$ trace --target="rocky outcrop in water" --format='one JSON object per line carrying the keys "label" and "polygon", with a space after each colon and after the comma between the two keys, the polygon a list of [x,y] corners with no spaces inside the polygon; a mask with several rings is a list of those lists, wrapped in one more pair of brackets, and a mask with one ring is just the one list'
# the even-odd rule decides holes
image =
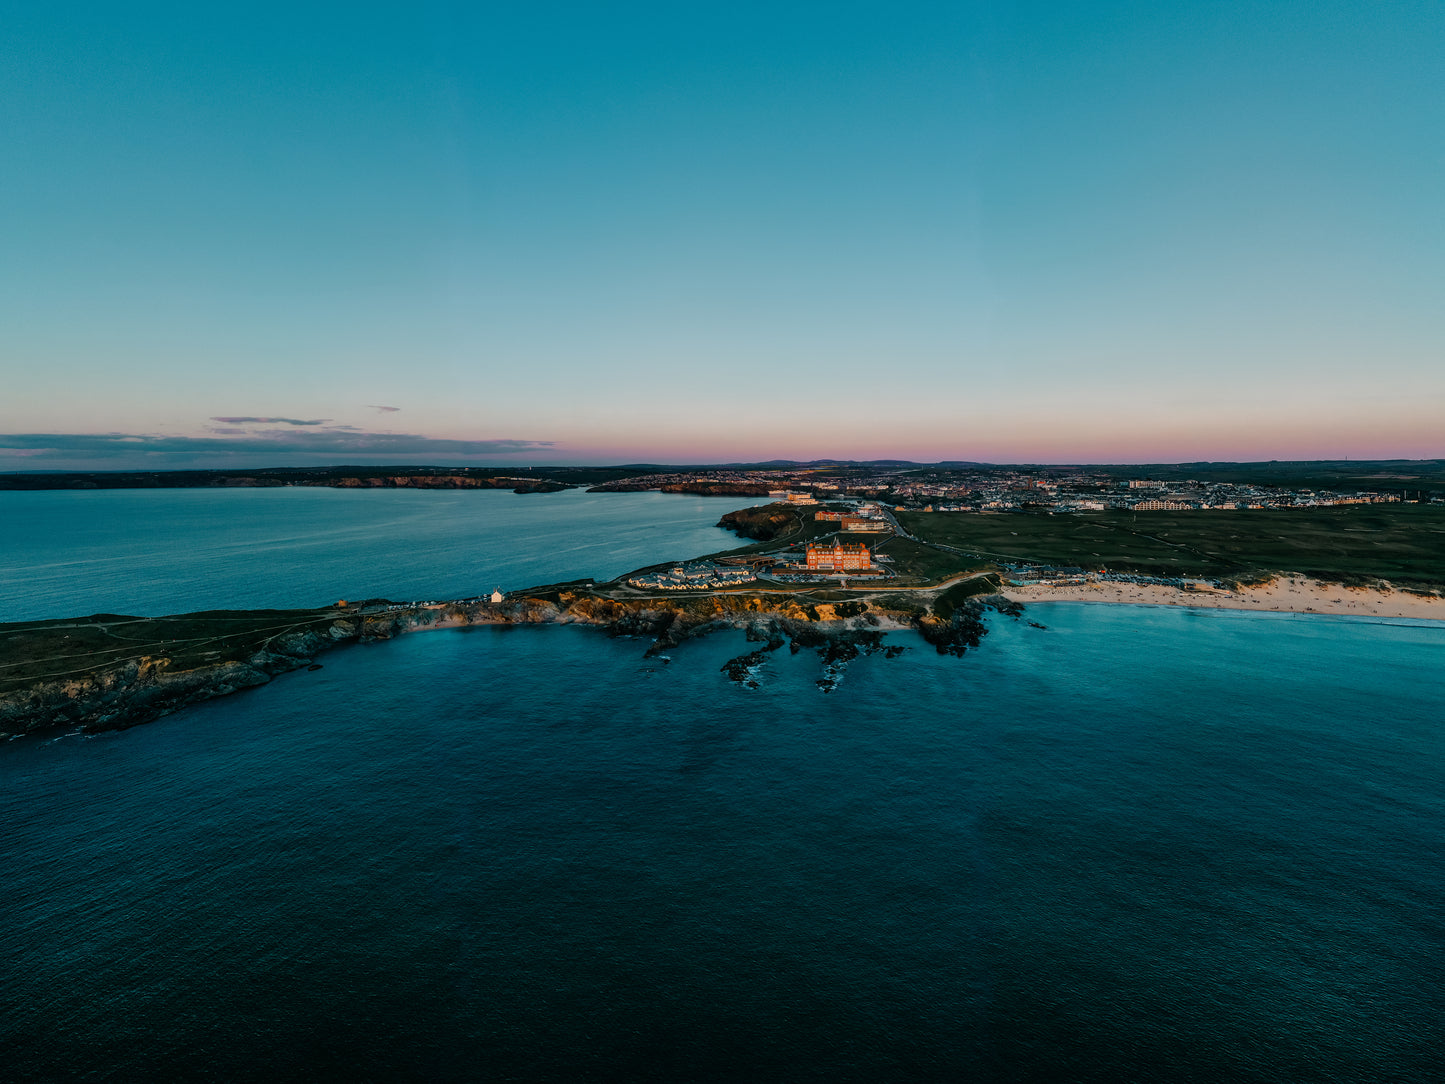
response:
{"label": "rocky outcrop in water", "polygon": [[[826,692],[835,689],[848,663],[861,655],[883,653],[891,658],[904,649],[884,642],[883,633],[890,628],[915,628],[942,653],[961,655],[988,631],[982,617],[989,608],[1018,613],[1017,605],[998,596],[970,600],[943,619],[916,609],[894,610],[873,601],[817,602],[803,595],[730,593],[665,599],[610,597],[583,586],[561,585],[520,593],[498,603],[477,599],[411,606],[376,600],[318,611],[228,611],[150,620],[106,614],[72,621],[1,627],[0,649],[45,632],[90,630],[95,653],[65,656],[79,659],[79,669],[52,678],[41,676],[27,684],[15,681],[0,696],[0,736],[65,725],[89,731],[121,729],[164,716],[190,705],[269,682],[278,674],[315,666],[316,656],[341,645],[385,640],[407,632],[474,625],[576,624],[596,627],[611,635],[648,639],[647,655],[658,656],[687,640],[721,629],[742,629],[763,647],[729,661],[723,668],[734,680],[753,687],[767,657],[788,643],[791,651],[816,650],[823,670],[817,684]],[[116,659],[108,626],[161,626],[170,621],[194,626],[227,621],[231,655],[199,663],[180,646],[197,641],[156,639],[132,656]],[[260,626],[251,640],[233,625],[249,616]],[[255,638],[274,629],[279,620],[288,631]]]}
{"label": "rocky outcrop in water", "polygon": [[987,611],[992,610],[1017,618],[1023,611],[1022,605],[1001,595],[970,598],[956,607],[946,619],[928,614],[917,621],[918,632],[941,654],[963,656],[969,648],[976,648],[988,631],[984,618]]}

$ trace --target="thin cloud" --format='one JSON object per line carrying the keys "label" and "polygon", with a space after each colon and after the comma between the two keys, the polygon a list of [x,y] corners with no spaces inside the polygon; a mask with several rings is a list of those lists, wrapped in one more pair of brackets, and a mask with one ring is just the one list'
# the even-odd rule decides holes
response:
{"label": "thin cloud", "polygon": [[331,419],[323,419],[305,420],[277,417],[223,416],[212,416],[210,420],[230,425],[253,424],[281,424],[300,427],[319,426],[326,424]]}
{"label": "thin cloud", "polygon": [[391,413],[398,412],[402,409],[394,406],[376,405],[369,405],[371,409],[373,409],[381,413]]}
{"label": "thin cloud", "polygon": [[146,469],[194,465],[201,462],[221,466],[241,462],[275,462],[289,458],[326,459],[335,463],[351,457],[408,457],[423,461],[436,457],[477,458],[514,455],[554,448],[557,442],[515,439],[460,440],[435,438],[414,434],[378,433],[358,431],[277,429],[273,430],[237,430],[240,436],[183,437],[140,434],[62,434],[50,433],[0,434],[0,458],[27,461],[27,469],[40,459],[70,465],[87,460],[122,469],[123,461],[144,459]]}

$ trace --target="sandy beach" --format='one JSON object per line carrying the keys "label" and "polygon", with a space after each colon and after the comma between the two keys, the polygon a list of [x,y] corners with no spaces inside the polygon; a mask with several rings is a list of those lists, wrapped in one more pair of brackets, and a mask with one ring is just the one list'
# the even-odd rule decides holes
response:
{"label": "sandy beach", "polygon": [[1302,578],[1283,577],[1266,586],[1230,591],[1205,589],[1188,591],[1165,586],[1110,582],[1060,586],[1009,587],[1002,593],[1019,602],[1070,601],[1118,604],[1156,605],[1401,618],[1445,621],[1445,598],[1417,596],[1408,592],[1353,588]]}

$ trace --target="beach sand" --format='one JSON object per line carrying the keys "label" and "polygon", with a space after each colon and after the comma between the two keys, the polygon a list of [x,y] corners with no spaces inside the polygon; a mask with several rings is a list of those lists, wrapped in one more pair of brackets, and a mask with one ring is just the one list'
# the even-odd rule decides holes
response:
{"label": "beach sand", "polygon": [[1421,596],[1402,591],[1353,588],[1297,577],[1283,577],[1266,586],[1230,591],[1205,589],[1190,591],[1166,586],[1108,582],[1084,585],[1009,587],[1003,592],[1008,598],[1023,602],[1065,601],[1214,608],[1437,620],[1445,621],[1445,598]]}

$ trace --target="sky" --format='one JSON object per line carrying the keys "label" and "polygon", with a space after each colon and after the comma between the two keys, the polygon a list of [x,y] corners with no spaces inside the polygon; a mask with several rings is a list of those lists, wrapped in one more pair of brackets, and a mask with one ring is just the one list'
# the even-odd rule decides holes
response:
{"label": "sky", "polygon": [[895,458],[1036,463],[1445,457],[1445,4],[1431,2],[1160,2],[585,4],[19,4],[0,2],[0,471],[389,462],[499,465]]}

